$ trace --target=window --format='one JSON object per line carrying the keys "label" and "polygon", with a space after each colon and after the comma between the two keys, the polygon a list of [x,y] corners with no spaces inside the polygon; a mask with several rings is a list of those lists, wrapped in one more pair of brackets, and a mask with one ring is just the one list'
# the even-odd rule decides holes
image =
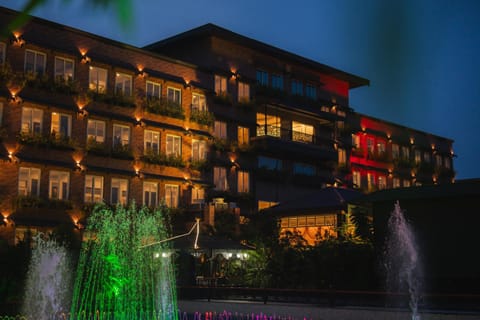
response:
{"label": "window", "polygon": [[97,120],[93,120],[89,119],[88,121],[87,130],[87,141],[94,141],[98,143],[103,143],[105,140],[105,122],[103,121]]}
{"label": "window", "polygon": [[283,78],[281,75],[273,74],[272,75],[272,79],[271,84],[272,88],[282,90],[284,89]]}
{"label": "window", "polygon": [[376,185],[375,184],[375,178],[374,174],[370,173],[367,173],[367,184],[369,192],[374,190]]}
{"label": "window", "polygon": [[398,159],[400,155],[399,146],[398,144],[392,144],[392,158],[394,159]]}
{"label": "window", "polygon": [[437,154],[435,156],[435,166],[437,167],[441,167],[442,165],[442,159],[441,155]]}
{"label": "window", "polygon": [[45,73],[46,59],[46,54],[39,52],[27,49],[25,52],[25,69],[24,69],[26,73],[32,73],[36,75],[40,75]]}
{"label": "window", "polygon": [[51,135],[57,138],[63,138],[70,137],[71,135],[71,117],[70,115],[53,112],[52,114],[51,123]]}
{"label": "window", "polygon": [[5,63],[6,51],[6,44],[2,42],[0,42],[0,64],[4,64]]}
{"label": "window", "polygon": [[167,134],[166,139],[166,154],[169,156],[181,156],[181,138],[180,136],[172,135]]}
{"label": "window", "polygon": [[248,193],[249,191],[249,172],[239,170],[237,174],[237,192]]}
{"label": "window", "polygon": [[401,149],[402,155],[402,159],[406,160],[410,160],[410,152],[409,147],[406,146],[402,146]]}
{"label": "window", "polygon": [[421,154],[420,150],[415,150],[414,157],[415,155],[415,163],[418,164],[421,162]]}
{"label": "window", "polygon": [[74,62],[73,60],[61,57],[55,57],[55,79],[58,80],[70,81],[74,79]]}
{"label": "window", "polygon": [[275,202],[262,200],[258,200],[258,211],[260,211],[271,207],[279,204],[279,202]]}
{"label": "window", "polygon": [[398,178],[393,178],[393,188],[399,188],[400,186],[400,179]]}
{"label": "window", "polygon": [[360,148],[360,136],[356,134],[352,134],[352,147],[356,148]]}
{"label": "window", "polygon": [[155,131],[147,130],[145,130],[144,137],[144,154],[154,154],[158,155],[159,153],[160,133]]}
{"label": "window", "polygon": [[342,148],[338,148],[338,163],[341,167],[342,166],[346,165],[346,150]]}
{"label": "window", "polygon": [[181,105],[181,90],[176,88],[168,87],[167,90],[167,98],[168,102],[172,103],[178,106],[179,108]]}
{"label": "window", "polygon": [[227,181],[226,168],[220,167],[214,167],[214,176],[213,181],[214,179],[215,190],[219,190],[224,191],[228,190],[228,185]]}
{"label": "window", "polygon": [[116,73],[115,86],[115,95],[131,96],[132,94],[132,77],[129,75],[121,73]]}
{"label": "window", "polygon": [[248,145],[249,143],[249,128],[240,126],[238,126],[237,129],[237,134],[238,144],[241,145]]}
{"label": "window", "polygon": [[228,93],[227,92],[227,79],[228,78],[217,75],[215,75],[215,91],[216,95],[220,95]]}
{"label": "window", "polygon": [[310,84],[307,84],[306,86],[306,90],[305,92],[307,97],[311,99],[316,100],[317,98],[317,94],[316,87]]}
{"label": "window", "polygon": [[3,102],[0,102],[0,126],[4,125],[3,124],[3,109],[4,111],[3,105],[4,107]]}
{"label": "window", "polygon": [[377,144],[377,154],[382,157],[383,156],[385,155],[386,149],[386,143],[383,141],[378,141]]}
{"label": "window", "polygon": [[281,121],[280,117],[272,115],[267,115],[263,113],[257,113],[256,117],[257,125],[257,136],[262,136],[267,135],[269,136],[280,137],[281,133]]}
{"label": "window", "polygon": [[303,95],[303,86],[302,82],[301,82],[297,80],[292,80],[291,83],[291,94],[294,95]]}
{"label": "window", "polygon": [[146,95],[147,99],[160,99],[161,97],[161,85],[157,83],[150,81],[146,81]]}
{"label": "window", "polygon": [[69,196],[69,172],[61,171],[57,171],[51,170],[49,178],[49,198],[51,199],[68,200]]}
{"label": "window", "polygon": [[352,173],[353,187],[356,188],[361,188],[361,175],[359,171],[353,171]]}
{"label": "window", "polygon": [[429,151],[425,151],[423,157],[424,155],[424,160],[426,163],[430,163],[431,161],[431,155]]}
{"label": "window", "polygon": [[378,186],[379,190],[381,190],[386,189],[387,185],[386,184],[386,177],[384,176],[378,176]]}
{"label": "window", "polygon": [[43,118],[43,112],[41,109],[37,109],[33,108],[23,107],[22,110],[22,118],[21,131],[22,133],[37,134],[41,134],[42,128]]}
{"label": "window", "polygon": [[129,145],[130,135],[130,127],[122,125],[117,124],[113,124],[113,146],[114,148],[122,146],[127,146]]}
{"label": "window", "polygon": [[411,184],[410,180],[403,180],[403,186],[406,187],[410,187],[411,185]]}
{"label": "window", "polygon": [[451,159],[447,156],[445,156],[444,159],[444,167],[448,169],[452,168],[451,167]]}
{"label": "window", "polygon": [[195,188],[197,187],[193,188],[192,187],[191,199],[191,203],[204,203],[205,195],[205,190],[201,188]]}
{"label": "window", "polygon": [[220,121],[215,121],[214,124],[214,135],[216,138],[225,139],[227,138],[227,134],[226,130],[227,130],[226,126],[226,122]]}
{"label": "window", "polygon": [[192,139],[192,161],[198,161],[205,160],[207,157],[207,142],[205,141]]}
{"label": "window", "polygon": [[207,111],[206,99],[205,95],[196,93],[193,93],[192,96],[192,110],[205,111]]}
{"label": "window", "polygon": [[311,125],[304,124],[299,122],[293,121],[292,124],[292,139],[293,141],[309,143],[313,143],[314,127]]}
{"label": "window", "polygon": [[102,68],[91,66],[90,65],[89,72],[89,89],[98,93],[106,93],[107,83],[107,70]]}
{"label": "window", "polygon": [[293,166],[293,172],[294,174],[310,176],[314,176],[316,172],[316,170],[315,166],[309,164],[301,163],[294,163]]}
{"label": "window", "polygon": [[268,73],[265,71],[261,70],[257,70],[256,73],[256,78],[257,84],[264,86],[267,86],[268,84]]}
{"label": "window", "polygon": [[282,160],[274,158],[262,156],[259,156],[258,159],[258,167],[260,168],[264,168],[270,170],[281,170],[282,168]]}
{"label": "window", "polygon": [[154,182],[144,182],[143,185],[143,204],[146,206],[152,207],[156,207],[157,206],[158,198],[158,184]]}
{"label": "window", "polygon": [[103,199],[103,176],[87,175],[85,177],[85,192],[84,201],[87,203],[97,203],[102,201]]}
{"label": "window", "polygon": [[373,155],[374,153],[374,140],[371,138],[367,138],[367,150],[369,154],[369,155]]}
{"label": "window", "polygon": [[168,207],[172,208],[176,208],[178,207],[179,193],[179,186],[177,185],[166,184],[165,187],[165,202]]}
{"label": "window", "polygon": [[20,167],[19,169],[18,192],[18,196],[39,196],[40,178],[40,169],[36,168]]}
{"label": "window", "polygon": [[241,102],[246,102],[250,101],[250,88],[249,84],[242,82],[238,82],[238,101]]}
{"label": "window", "polygon": [[111,204],[119,204],[126,205],[128,200],[128,180],[126,179],[112,178],[111,181]]}

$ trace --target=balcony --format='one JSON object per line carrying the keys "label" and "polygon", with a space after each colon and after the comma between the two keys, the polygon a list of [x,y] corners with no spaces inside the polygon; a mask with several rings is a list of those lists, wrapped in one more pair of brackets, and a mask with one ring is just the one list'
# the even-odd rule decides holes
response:
{"label": "balcony", "polygon": [[210,112],[206,110],[201,110],[196,107],[193,104],[191,107],[190,117],[190,121],[194,122],[211,127],[213,126],[215,119],[213,113]]}
{"label": "balcony", "polygon": [[161,98],[163,99],[144,99],[143,105],[146,111],[150,113],[162,115],[182,120],[185,119],[184,111],[182,107],[178,103],[171,101]]}

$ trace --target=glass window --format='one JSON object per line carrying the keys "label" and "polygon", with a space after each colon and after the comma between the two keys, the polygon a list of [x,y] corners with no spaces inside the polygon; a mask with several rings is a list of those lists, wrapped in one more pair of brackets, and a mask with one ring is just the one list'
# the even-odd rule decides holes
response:
{"label": "glass window", "polygon": [[68,200],[69,196],[69,172],[61,171],[57,171],[51,170],[49,178],[49,198],[51,199]]}
{"label": "glass window", "polygon": [[402,155],[402,159],[406,160],[410,160],[410,152],[409,147],[405,146],[403,146],[401,147]]}
{"label": "glass window", "polygon": [[386,184],[386,178],[387,177],[379,175],[381,176],[378,176],[378,186],[379,190],[381,190],[386,189],[387,185]]}
{"label": "glass window", "polygon": [[444,159],[444,167],[448,169],[452,168],[451,167],[451,159],[447,156],[445,156]]}
{"label": "glass window", "polygon": [[317,98],[317,94],[316,87],[310,84],[308,84],[307,83],[305,92],[307,97],[311,99],[316,100]]}
{"label": "glass window", "polygon": [[18,196],[39,196],[40,180],[40,169],[36,168],[20,167],[19,169],[18,192]]}
{"label": "glass window", "polygon": [[160,137],[160,133],[155,131],[147,130],[145,130],[144,137],[144,154],[148,154],[150,153],[155,154],[159,154]]}
{"label": "glass window", "polygon": [[52,136],[54,136],[58,138],[65,137],[70,137],[71,135],[71,117],[70,115],[53,112],[52,114],[51,123],[51,132]]}
{"label": "glass window", "polygon": [[87,175],[85,177],[85,192],[84,201],[87,203],[97,203],[102,201],[103,199],[103,176]]}
{"label": "glass window", "polygon": [[206,99],[205,95],[196,93],[193,93],[192,96],[192,110],[205,111],[207,111]]}
{"label": "glass window", "polygon": [[216,75],[215,76],[215,91],[216,95],[220,95],[228,93],[227,92],[227,78],[222,76]]}
{"label": "glass window", "polygon": [[111,204],[119,204],[126,205],[128,200],[128,181],[129,180],[125,179],[111,178]]}
{"label": "glass window", "polygon": [[258,159],[258,167],[260,168],[264,168],[270,170],[281,170],[282,168],[282,160],[274,158],[263,156],[259,156]]}
{"label": "glass window", "polygon": [[179,185],[165,184],[165,202],[168,207],[172,208],[176,208],[178,207],[179,195]]}
{"label": "glass window", "polygon": [[272,88],[282,90],[284,89],[283,76],[276,74],[272,74],[272,78],[271,83]]}
{"label": "glass window", "polygon": [[378,141],[377,144],[377,152],[379,156],[383,156],[385,153],[386,149],[386,145],[384,141]]}
{"label": "glass window", "polygon": [[215,121],[214,124],[214,135],[216,138],[225,139],[227,138],[227,133],[226,122],[220,121]]}
{"label": "glass window", "polygon": [[205,160],[207,157],[207,142],[202,140],[198,140],[192,139],[192,161],[198,161]]}
{"label": "glass window", "polygon": [[411,185],[411,184],[410,180],[403,180],[403,186],[406,187],[410,187]]}
{"label": "glass window", "polygon": [[426,163],[430,163],[431,161],[431,155],[429,151],[425,151],[423,157],[424,155],[424,160]]}
{"label": "glass window", "polygon": [[355,148],[360,148],[360,136],[356,134],[352,134],[352,146]]}
{"label": "glass window", "polygon": [[105,121],[95,120],[90,119],[88,120],[87,129],[87,141],[92,141],[92,140],[99,143],[103,143],[105,140]]}
{"label": "glass window", "polygon": [[368,190],[370,191],[374,190],[375,186],[376,186],[375,183],[375,178],[374,174],[371,173],[367,173],[367,182]]}
{"label": "glass window", "polygon": [[5,63],[6,51],[6,44],[2,42],[0,42],[0,64],[1,64]]}
{"label": "glass window", "polygon": [[242,82],[238,82],[238,101],[241,102],[246,102],[250,101],[250,88],[249,84]]}
{"label": "glass window", "polygon": [[272,115],[267,115],[263,113],[257,113],[256,117],[257,119],[257,136],[262,136],[266,135],[276,137],[280,137],[281,133],[281,121],[280,117]]}
{"label": "glass window", "polygon": [[158,198],[158,184],[154,182],[144,182],[143,185],[143,204],[146,206],[152,207],[156,207],[157,206]]}
{"label": "glass window", "polygon": [[292,140],[295,141],[300,142],[313,143],[314,127],[311,125],[304,124],[299,122],[293,121],[292,124]]}
{"label": "glass window", "polygon": [[167,99],[168,101],[177,105],[180,107],[181,105],[181,90],[176,88],[168,87],[167,90]]}
{"label": "glass window", "polygon": [[316,174],[316,170],[315,166],[309,164],[301,163],[294,163],[293,166],[293,173],[296,174],[311,176],[313,176]]}
{"label": "glass window", "polygon": [[359,171],[353,171],[352,173],[353,187],[356,188],[361,188],[361,175]]}
{"label": "glass window", "polygon": [[237,132],[238,144],[241,145],[248,145],[249,143],[249,128],[240,126],[237,127]]}
{"label": "glass window", "polygon": [[237,192],[240,192],[245,193],[249,192],[249,172],[239,170],[237,173]]}
{"label": "glass window", "polygon": [[71,59],[69,59],[61,57],[55,57],[55,79],[58,80],[58,79],[67,81],[75,79],[74,78],[74,61]]}
{"label": "glass window", "polygon": [[126,146],[127,146],[131,143],[129,143],[130,137],[130,127],[124,125],[114,124],[113,127],[113,147]]}
{"label": "glass window", "polygon": [[120,95],[127,96],[131,96],[132,94],[132,76],[130,75],[125,74],[121,73],[116,73],[115,86],[115,94]]}
{"label": "glass window", "polygon": [[25,69],[24,69],[26,73],[32,73],[36,75],[40,75],[45,73],[46,59],[46,54],[39,52],[27,49],[25,52]]}
{"label": "glass window", "polygon": [[398,144],[392,144],[392,158],[394,159],[398,159],[400,155],[399,146]]}
{"label": "glass window", "polygon": [[167,134],[166,139],[166,154],[170,156],[181,156],[181,137],[179,136]]}
{"label": "glass window", "polygon": [[373,154],[374,152],[374,142],[373,138],[367,138],[367,150],[369,154]]}
{"label": "glass window", "polygon": [[338,148],[338,164],[341,165],[345,165],[346,163],[346,150],[342,148]]}
{"label": "glass window", "polygon": [[158,83],[157,83],[150,81],[146,81],[146,95],[147,99],[160,99],[161,97],[161,85]]}
{"label": "glass window", "polygon": [[98,93],[106,93],[107,83],[107,70],[102,68],[91,66],[90,65],[89,72],[89,89]]}
{"label": "glass window", "polygon": [[196,187],[192,188],[192,198],[191,196],[192,203],[204,203],[205,199],[205,191],[203,188],[199,188]]}
{"label": "glass window", "polygon": [[226,168],[222,167],[214,167],[214,180],[215,190],[219,190],[224,191],[228,190],[228,185],[227,181]]}
{"label": "glass window", "polygon": [[268,72],[261,70],[257,70],[256,73],[256,78],[257,84],[264,86],[267,86],[268,84]]}
{"label": "glass window", "polygon": [[0,126],[4,125],[3,124],[3,116],[4,106],[3,102],[0,102]]}
{"label": "glass window", "polygon": [[400,179],[398,178],[393,178],[393,188],[399,188],[400,186]]}
{"label": "glass window", "polygon": [[415,150],[414,154],[415,158],[415,163],[418,164],[421,162],[421,151],[419,150]]}
{"label": "glass window", "polygon": [[40,109],[24,107],[22,109],[22,117],[21,132],[24,133],[37,134],[41,134],[42,130],[43,118],[43,111]]}
{"label": "glass window", "polygon": [[303,86],[302,82],[301,82],[297,80],[292,80],[291,83],[291,94],[294,95],[303,95]]}
{"label": "glass window", "polygon": [[435,164],[437,167],[441,167],[442,165],[442,159],[441,155],[437,154],[435,156]]}

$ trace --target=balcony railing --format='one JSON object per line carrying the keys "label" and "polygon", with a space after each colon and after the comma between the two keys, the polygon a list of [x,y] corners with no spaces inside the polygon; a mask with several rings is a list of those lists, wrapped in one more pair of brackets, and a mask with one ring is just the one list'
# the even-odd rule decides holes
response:
{"label": "balcony railing", "polygon": [[321,143],[320,142],[315,135],[310,134],[299,131],[282,128],[278,126],[268,125],[257,125],[257,137],[263,136],[267,136],[276,137],[284,140],[297,142],[317,145]]}

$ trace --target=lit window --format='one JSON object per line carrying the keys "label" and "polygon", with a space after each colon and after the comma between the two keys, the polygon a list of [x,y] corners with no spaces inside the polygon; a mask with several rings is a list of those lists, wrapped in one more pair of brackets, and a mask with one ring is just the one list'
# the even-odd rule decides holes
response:
{"label": "lit window", "polygon": [[444,167],[448,169],[452,168],[451,167],[451,159],[447,156],[445,156],[444,159]]}
{"label": "lit window", "polygon": [[147,99],[160,99],[161,97],[161,85],[157,83],[150,81],[146,81],[146,95]]}
{"label": "lit window", "polygon": [[338,164],[341,165],[341,166],[346,164],[346,150],[342,148],[338,148]]}
{"label": "lit window", "polygon": [[435,164],[437,167],[441,167],[442,165],[442,159],[441,155],[437,154],[435,156]]}
{"label": "lit window", "polygon": [[377,152],[379,156],[384,156],[386,151],[386,145],[384,141],[378,141],[377,144]]}
{"label": "lit window", "polygon": [[74,79],[74,61],[71,59],[69,59],[61,57],[55,57],[55,79],[58,80],[70,81]]}
{"label": "lit window", "polygon": [[409,147],[405,146],[403,146],[401,147],[402,155],[402,159],[406,160],[410,160],[410,152]]}
{"label": "lit window", "polygon": [[410,180],[403,180],[403,186],[406,187],[410,187],[411,185],[411,184]]}
{"label": "lit window", "polygon": [[398,144],[392,144],[392,158],[394,159],[398,159],[400,155],[399,146]]}
{"label": "lit window", "polygon": [[292,124],[292,140],[295,141],[300,142],[313,143],[314,129],[315,128],[311,125],[304,124],[299,122],[293,121]]}
{"label": "lit window", "polygon": [[176,208],[178,207],[179,193],[179,186],[177,185],[166,184],[165,187],[165,203],[168,207],[172,208]]}
{"label": "lit window", "polygon": [[103,176],[87,175],[85,177],[85,192],[84,201],[87,203],[97,203],[102,201],[103,199]]}
{"label": "lit window", "polygon": [[39,196],[40,180],[40,169],[35,168],[19,167],[18,191],[18,196]]}
{"label": "lit window", "polygon": [[305,92],[307,97],[311,99],[316,100],[317,98],[317,94],[316,87],[310,84],[308,84],[307,83]]}
{"label": "lit window", "polygon": [[238,82],[238,101],[241,102],[246,102],[250,101],[250,88],[249,84],[242,82]]}
{"label": "lit window", "polygon": [[205,201],[205,190],[202,188],[198,188],[194,187],[196,188],[192,188],[191,195],[192,193],[191,199],[192,203],[204,203]]}
{"label": "lit window", "polygon": [[90,65],[89,72],[89,89],[98,93],[106,93],[107,83],[107,70],[102,68],[91,66]]}
{"label": "lit window", "polygon": [[223,95],[227,93],[227,78],[222,76],[216,75],[215,76],[215,91],[216,95]]}
{"label": "lit window", "polygon": [[198,140],[192,139],[192,161],[198,161],[205,160],[207,155],[207,142],[202,140]]}
{"label": "lit window", "polygon": [[259,156],[258,159],[258,167],[260,168],[264,168],[270,170],[281,170],[282,168],[282,160],[274,158],[263,156]]}
{"label": "lit window", "polygon": [[145,130],[144,137],[144,154],[153,154],[158,155],[159,153],[160,133],[155,131],[147,130]]}
{"label": "lit window", "polygon": [[263,200],[258,200],[258,211],[269,208],[278,204],[278,202],[267,201]]}
{"label": "lit window", "polygon": [[112,178],[111,181],[111,204],[120,204],[124,205],[127,204],[128,194],[128,180],[124,179]]}
{"label": "lit window", "polygon": [[371,138],[367,138],[367,150],[370,155],[373,155],[374,151],[374,140]]}
{"label": "lit window", "polygon": [[431,161],[431,153],[429,151],[425,151],[423,157],[424,155],[424,160],[426,163],[430,163]]}
{"label": "lit window", "polygon": [[130,137],[130,127],[122,125],[116,124],[114,124],[113,127],[113,144],[112,144],[114,149],[123,146],[127,146],[131,143],[129,143]]}
{"label": "lit window", "polygon": [[167,99],[170,103],[174,104],[180,108],[181,106],[181,90],[176,88],[168,87],[167,90]]}
{"label": "lit window", "polygon": [[2,42],[0,42],[0,64],[4,64],[5,63],[6,51],[6,44]]}
{"label": "lit window", "polygon": [[143,185],[143,204],[146,206],[151,207],[155,207],[157,206],[158,198],[158,184],[154,182],[144,182]]}
{"label": "lit window", "polygon": [[237,178],[237,192],[240,192],[245,193],[249,192],[249,172],[243,171],[238,171]]}
{"label": "lit window", "polygon": [[181,156],[181,138],[180,136],[172,135],[167,134],[166,139],[166,155],[171,156]]}
{"label": "lit window", "polygon": [[400,179],[398,178],[393,178],[393,188],[399,188],[401,186],[400,183]]}
{"label": "lit window", "polygon": [[22,133],[37,134],[41,134],[42,130],[43,118],[43,111],[40,109],[24,107],[22,109],[22,118],[21,131]]}
{"label": "lit window", "polygon": [[280,137],[281,131],[281,122],[280,117],[272,115],[267,115],[263,113],[257,113],[256,117],[257,125],[257,136],[262,136],[267,135],[269,136]]}
{"label": "lit window", "polygon": [[105,140],[105,121],[95,120],[88,119],[87,132],[87,141],[94,141],[98,143],[103,143]]}
{"label": "lit window", "polygon": [[257,84],[264,86],[267,86],[268,84],[268,73],[265,71],[261,70],[257,70],[256,73],[256,78]]}
{"label": "lit window", "polygon": [[249,128],[240,126],[238,126],[237,129],[237,134],[238,144],[241,145],[248,145],[249,143]]}
{"label": "lit window", "polygon": [[303,86],[302,82],[301,82],[297,80],[292,80],[291,83],[291,94],[294,95],[303,95]]}
{"label": "lit window", "polygon": [[356,148],[360,148],[360,136],[355,134],[352,134],[352,147]]}
{"label": "lit window", "polygon": [[125,74],[121,73],[117,73],[116,75],[115,84],[115,94],[120,95],[127,96],[131,96],[132,94],[132,76],[130,75]]}
{"label": "lit window", "polygon": [[51,123],[51,132],[52,136],[54,136],[58,138],[63,138],[72,136],[71,135],[71,117],[70,115],[53,112],[52,114]]}
{"label": "lit window", "polygon": [[70,176],[69,172],[61,171],[57,171],[51,170],[49,178],[49,198],[51,199],[68,200],[69,196],[69,176]]}
{"label": "lit window", "polygon": [[367,173],[367,182],[368,190],[370,191],[374,190],[376,186],[375,183],[375,178],[374,174],[370,173]]}
{"label": "lit window", "polygon": [[361,175],[359,171],[353,171],[352,173],[353,187],[356,188],[361,188]]}
{"label": "lit window", "polygon": [[415,150],[414,154],[415,158],[415,163],[418,164],[421,162],[421,154],[420,150]]}
{"label": "lit window", "polygon": [[220,121],[215,121],[214,124],[214,135],[216,138],[225,139],[227,138],[227,133],[226,122]]}
{"label": "lit window", "polygon": [[206,99],[205,95],[196,93],[193,93],[192,96],[192,110],[203,111],[207,111]]}
{"label": "lit window", "polygon": [[272,88],[280,90],[283,90],[284,88],[283,77],[280,75],[276,74],[272,74],[272,82],[271,84]]}
{"label": "lit window", "polygon": [[226,168],[222,167],[214,167],[214,174],[213,181],[214,179],[215,190],[219,190],[224,191],[228,190],[228,185],[227,181]]}
{"label": "lit window", "polygon": [[386,177],[384,176],[378,176],[378,186],[379,190],[387,189],[386,188],[387,186],[386,181]]}
{"label": "lit window", "polygon": [[316,174],[316,170],[315,166],[309,164],[301,163],[294,163],[293,166],[293,173],[296,174],[309,176],[313,176]]}
{"label": "lit window", "polygon": [[46,59],[46,54],[39,52],[31,50],[26,50],[25,53],[25,69],[24,69],[26,73],[31,73],[36,75],[40,75],[45,73]]}

